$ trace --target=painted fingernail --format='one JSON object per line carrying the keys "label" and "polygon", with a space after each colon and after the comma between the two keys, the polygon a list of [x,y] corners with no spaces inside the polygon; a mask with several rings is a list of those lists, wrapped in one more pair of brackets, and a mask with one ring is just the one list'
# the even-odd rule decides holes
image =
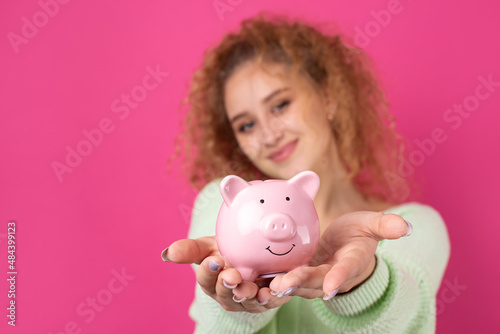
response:
{"label": "painted fingernail", "polygon": [[263,306],[267,304],[268,304],[269,300],[267,300],[263,302],[262,303],[258,302],[257,301],[258,305]]}
{"label": "painted fingernail", "polygon": [[280,291],[276,292],[275,293],[272,289],[270,292],[271,295],[276,296],[280,294]]}
{"label": "painted fingernail", "polygon": [[161,256],[163,260],[163,261],[167,262],[171,262],[167,257],[167,252],[169,247],[166,248],[162,251]]}
{"label": "painted fingernail", "polygon": [[214,260],[211,260],[209,263],[209,269],[214,272],[218,271],[220,269],[221,265]]}
{"label": "painted fingernail", "polygon": [[408,226],[408,230],[406,234],[402,237],[410,236],[412,234],[413,230],[413,226],[409,222],[405,220],[405,222],[406,222]]}
{"label": "painted fingernail", "polygon": [[333,291],[330,295],[323,297],[323,300],[327,301],[333,298],[337,293],[339,289],[339,287]]}
{"label": "painted fingernail", "polygon": [[297,290],[298,286],[293,286],[295,287],[292,287],[286,290],[280,295],[277,296],[279,297],[283,297],[288,296]]}
{"label": "painted fingernail", "polygon": [[230,285],[223,280],[223,284],[226,288],[231,289],[233,289],[237,287],[237,284],[231,285]]}
{"label": "painted fingernail", "polygon": [[233,295],[232,299],[237,303],[240,303],[246,300],[248,298],[246,297],[245,297],[241,299],[237,299],[236,296],[237,295]]}

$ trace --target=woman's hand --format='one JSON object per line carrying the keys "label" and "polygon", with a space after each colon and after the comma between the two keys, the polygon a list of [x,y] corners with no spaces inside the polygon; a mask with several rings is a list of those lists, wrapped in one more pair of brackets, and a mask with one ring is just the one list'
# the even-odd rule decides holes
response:
{"label": "woman's hand", "polygon": [[196,239],[185,239],[176,241],[161,254],[165,261],[188,264],[195,263],[200,265],[196,272],[196,279],[205,293],[217,301],[225,310],[232,311],[245,311],[253,313],[260,313],[279,306],[287,302],[292,297],[279,298],[270,294],[270,287],[259,287],[260,282],[242,282],[242,278],[239,272],[225,263],[218,249],[215,237],[204,237]]}
{"label": "woman's hand", "polygon": [[380,212],[354,212],[343,215],[330,224],[323,233],[316,253],[311,262],[309,267],[301,267],[274,278],[270,285],[271,290],[278,295],[295,295],[310,299],[321,297],[325,300],[329,300],[337,293],[347,292],[364,282],[373,273],[376,263],[375,253],[379,241],[386,239],[397,239],[403,236],[411,234],[413,228],[401,217],[394,214],[384,214]]}

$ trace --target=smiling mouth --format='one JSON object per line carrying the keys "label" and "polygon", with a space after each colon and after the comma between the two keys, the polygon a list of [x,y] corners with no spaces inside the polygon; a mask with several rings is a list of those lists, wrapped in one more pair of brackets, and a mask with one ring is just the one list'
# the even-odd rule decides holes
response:
{"label": "smiling mouth", "polygon": [[272,154],[268,156],[268,158],[276,162],[280,162],[287,159],[293,152],[295,150],[298,140],[297,138],[296,140],[292,142],[287,144],[283,147],[277,152],[273,153]]}
{"label": "smiling mouth", "polygon": [[279,254],[280,253],[275,253],[272,251],[271,250],[269,245],[266,249],[267,250],[272,254],[278,256],[283,256],[291,252],[292,250],[295,246],[295,244],[292,244],[292,247],[287,252]]}

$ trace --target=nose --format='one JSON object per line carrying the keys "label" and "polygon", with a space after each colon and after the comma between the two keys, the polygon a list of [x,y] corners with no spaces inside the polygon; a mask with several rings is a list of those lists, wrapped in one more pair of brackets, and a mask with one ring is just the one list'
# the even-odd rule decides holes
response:
{"label": "nose", "polygon": [[262,228],[263,233],[266,238],[271,241],[285,241],[291,239],[295,235],[296,231],[296,226],[292,218],[285,214],[276,213],[266,216],[263,221]]}
{"label": "nose", "polygon": [[268,145],[271,145],[276,143],[282,136],[283,135],[282,130],[282,125],[278,123],[275,119],[271,119],[271,120],[267,122],[267,126],[264,127],[261,134],[263,142]]}

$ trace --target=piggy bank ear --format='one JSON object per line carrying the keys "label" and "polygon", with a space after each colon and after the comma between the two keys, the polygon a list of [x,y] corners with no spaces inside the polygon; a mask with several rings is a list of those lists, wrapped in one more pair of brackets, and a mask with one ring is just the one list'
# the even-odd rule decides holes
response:
{"label": "piggy bank ear", "polygon": [[238,193],[249,186],[247,182],[241,178],[235,175],[229,175],[222,180],[220,184],[220,191],[223,198],[227,206],[231,206],[231,204]]}
{"label": "piggy bank ear", "polygon": [[308,195],[313,201],[320,186],[320,181],[319,176],[315,173],[311,171],[303,171],[287,181],[288,183],[296,185],[303,189]]}

